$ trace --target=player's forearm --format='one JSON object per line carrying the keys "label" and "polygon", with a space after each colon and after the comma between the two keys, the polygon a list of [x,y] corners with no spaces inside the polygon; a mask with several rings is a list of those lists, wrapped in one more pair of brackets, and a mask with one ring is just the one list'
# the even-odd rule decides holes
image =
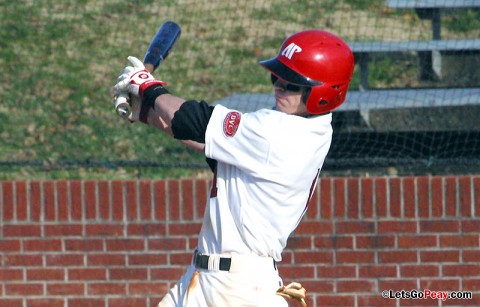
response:
{"label": "player's forearm", "polygon": [[172,127],[172,120],[175,113],[178,109],[183,104],[184,100],[170,94],[159,95],[155,100],[154,109],[150,109],[147,122],[149,125],[164,131],[165,132],[170,135],[173,135],[171,127]]}
{"label": "player's forearm", "polygon": [[155,101],[154,109],[157,116],[161,118],[165,123],[169,127],[171,127],[171,123],[175,113],[185,101],[185,100],[179,97],[175,96],[171,94],[165,94],[157,97]]}
{"label": "player's forearm", "polygon": [[159,129],[172,136],[173,134],[169,125],[162,118],[158,116],[156,112],[151,109],[148,115],[147,124],[151,126]]}
{"label": "player's forearm", "polygon": [[[148,119],[148,124],[157,128],[172,136],[174,135],[171,129],[171,123],[175,113],[185,101],[185,100],[170,94],[166,94],[158,97],[155,101],[155,111],[150,111]],[[200,152],[204,152],[205,144],[190,140],[182,140],[180,141],[188,147]]]}
{"label": "player's forearm", "polygon": [[182,140],[180,141],[188,147],[196,151],[204,153],[205,151],[205,144],[200,143],[195,141],[189,140]]}
{"label": "player's forearm", "polygon": [[171,128],[171,122],[175,113],[184,101],[184,100],[170,94],[163,94],[165,95],[158,96],[155,100],[155,109],[150,109],[147,122],[149,125],[164,131],[165,132],[170,135],[173,135]]}

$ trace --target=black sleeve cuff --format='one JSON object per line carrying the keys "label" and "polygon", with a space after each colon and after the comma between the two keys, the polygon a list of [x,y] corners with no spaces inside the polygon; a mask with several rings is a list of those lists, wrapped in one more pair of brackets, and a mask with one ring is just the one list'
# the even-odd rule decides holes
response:
{"label": "black sleeve cuff", "polygon": [[167,89],[160,85],[155,85],[151,86],[144,90],[142,103],[149,107],[154,109],[155,99],[161,95],[169,93]]}

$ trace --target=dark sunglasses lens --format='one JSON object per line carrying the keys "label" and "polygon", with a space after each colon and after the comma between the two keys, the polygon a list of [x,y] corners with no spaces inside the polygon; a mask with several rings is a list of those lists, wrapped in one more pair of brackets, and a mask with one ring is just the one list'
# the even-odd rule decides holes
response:
{"label": "dark sunglasses lens", "polygon": [[[299,92],[301,91],[301,87],[293,84],[288,83],[284,88],[285,89],[291,92]],[[272,85],[276,85],[275,84],[278,79],[278,77],[273,74],[271,74],[271,79]]]}
{"label": "dark sunglasses lens", "polygon": [[291,92],[300,92],[301,88],[300,86],[295,85],[291,84],[287,84],[286,89],[287,90]]}

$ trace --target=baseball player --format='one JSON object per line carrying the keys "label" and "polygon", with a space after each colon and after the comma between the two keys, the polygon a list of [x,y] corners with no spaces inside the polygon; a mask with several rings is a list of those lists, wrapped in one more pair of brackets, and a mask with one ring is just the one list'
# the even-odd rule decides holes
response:
{"label": "baseball player", "polygon": [[204,101],[187,100],[170,94],[165,87],[165,82],[157,80],[145,70],[139,59],[128,57],[133,66],[126,67],[114,88],[116,95],[128,94],[134,111],[129,121],[141,121],[161,129],[194,149],[203,151],[214,173],[213,181],[196,250],[192,256],[192,263],[178,282],[165,296],[158,306],[287,306],[296,300],[305,306],[305,290],[298,282],[284,286],[277,268],[288,239],[304,215],[332,140],[331,111],[344,102],[354,67],[353,55],[346,43],[334,34],[320,30],[308,30],[294,34],[284,41],[277,56],[259,63],[270,73],[276,101],[274,108],[244,113],[221,106],[210,106]]}

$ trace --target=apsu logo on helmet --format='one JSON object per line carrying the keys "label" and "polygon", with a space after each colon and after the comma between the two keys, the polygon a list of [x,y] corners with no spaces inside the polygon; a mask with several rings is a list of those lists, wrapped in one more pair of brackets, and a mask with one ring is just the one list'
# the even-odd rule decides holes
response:
{"label": "apsu logo on helmet", "polygon": [[302,48],[297,45],[293,42],[287,46],[282,52],[281,55],[286,57],[291,60],[294,54],[294,53],[303,51],[302,50]]}
{"label": "apsu logo on helmet", "polygon": [[233,111],[227,114],[224,120],[223,128],[224,132],[224,134],[228,137],[233,137],[235,134],[238,128],[240,123],[241,115],[239,112]]}

